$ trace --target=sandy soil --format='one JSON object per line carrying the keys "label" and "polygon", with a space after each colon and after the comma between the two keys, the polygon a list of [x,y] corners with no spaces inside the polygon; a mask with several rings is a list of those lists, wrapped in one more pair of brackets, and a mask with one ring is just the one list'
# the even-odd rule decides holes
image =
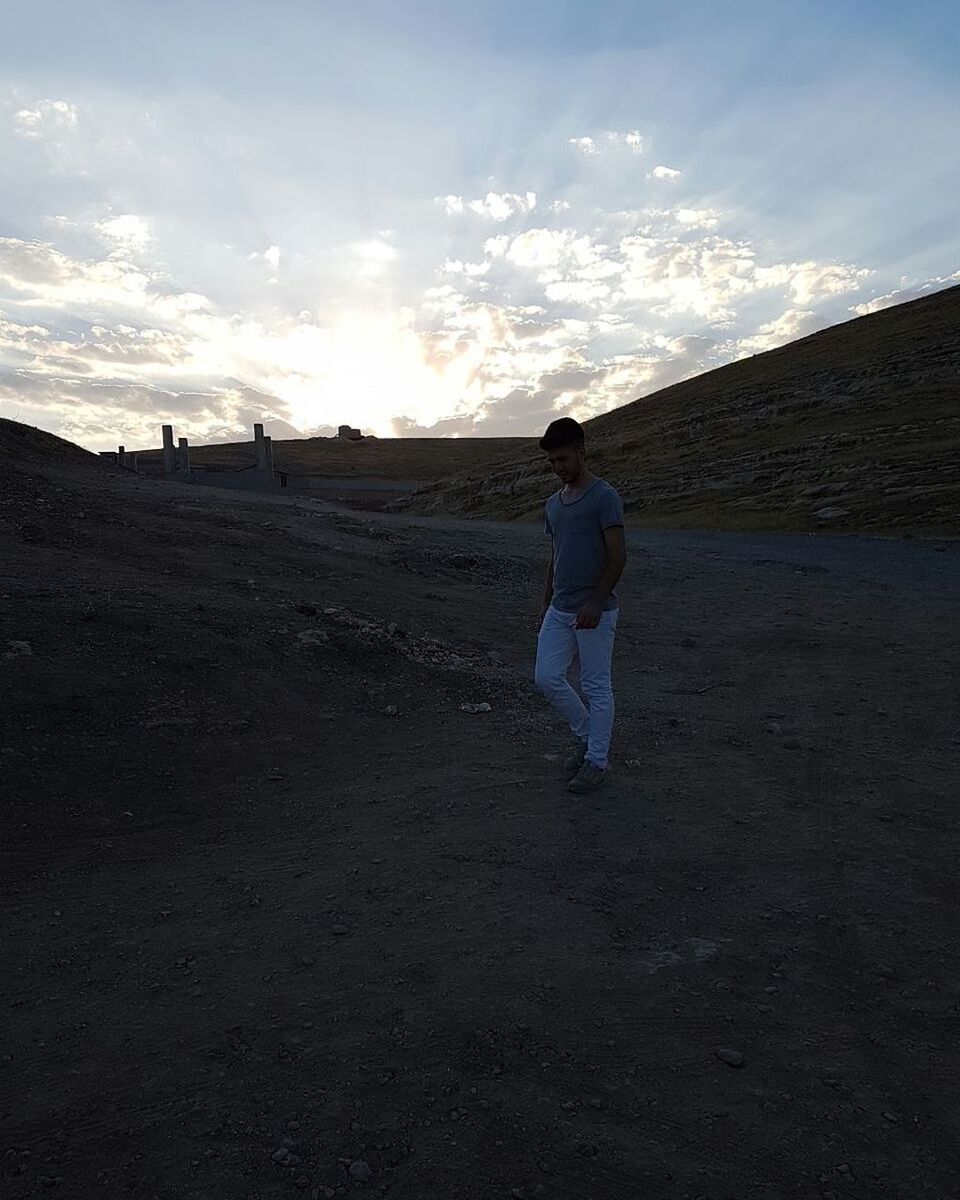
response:
{"label": "sandy soil", "polygon": [[537,529],[351,513],[310,501],[221,493],[97,471],[29,469],[0,476],[0,728],[4,979],[0,1058],[3,1194],[13,1200],[49,1196],[268,1200],[368,1192],[399,1197],[771,1200],[786,1197],[954,1198],[960,1169],[960,1079],[957,897],[960,658],[955,604],[960,573],[957,543],[778,535],[673,534],[632,528],[616,667],[619,716],[614,779],[606,792],[581,800],[564,792],[556,760],[566,740],[529,686],[543,546]]}

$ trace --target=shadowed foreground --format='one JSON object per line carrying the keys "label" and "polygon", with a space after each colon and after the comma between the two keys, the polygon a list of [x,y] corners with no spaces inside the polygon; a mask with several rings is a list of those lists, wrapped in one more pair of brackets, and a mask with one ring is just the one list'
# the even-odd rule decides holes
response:
{"label": "shadowed foreground", "polygon": [[400,1197],[765,1198],[954,1196],[960,1135],[956,900],[958,729],[957,544],[631,531],[617,669],[616,778],[607,791],[581,800],[564,793],[554,758],[565,741],[528,686],[543,547],[538,529],[350,514],[305,501],[211,492],[66,465],[22,468],[0,478],[0,769],[3,779],[4,1020],[0,1037],[4,1196],[272,1198],[369,1192]]}

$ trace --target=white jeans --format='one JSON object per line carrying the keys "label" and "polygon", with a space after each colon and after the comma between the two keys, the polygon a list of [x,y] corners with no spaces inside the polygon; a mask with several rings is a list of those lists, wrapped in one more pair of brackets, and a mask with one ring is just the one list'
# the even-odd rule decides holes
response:
{"label": "white jeans", "polygon": [[[535,673],[535,684],[562,717],[567,720],[574,735],[587,744],[586,760],[606,770],[615,712],[611,678],[611,659],[618,614],[616,609],[603,612],[598,626],[594,629],[575,629],[577,614],[559,611],[551,606],[547,611],[539,632]],[[567,681],[567,671],[576,655],[579,655],[581,686],[588,708]]]}

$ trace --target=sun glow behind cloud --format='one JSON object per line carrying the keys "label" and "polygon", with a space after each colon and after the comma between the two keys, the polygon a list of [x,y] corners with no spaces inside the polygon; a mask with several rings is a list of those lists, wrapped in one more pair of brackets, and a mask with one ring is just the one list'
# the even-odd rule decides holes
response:
{"label": "sun glow behind cloud", "polygon": [[328,328],[301,322],[285,330],[239,329],[236,344],[243,347],[243,357],[237,358],[231,346],[222,367],[225,373],[257,378],[258,386],[284,401],[292,423],[305,430],[362,412],[366,429],[381,436],[393,436],[392,422],[399,412],[412,414],[418,421],[428,425],[452,411],[468,386],[469,366],[460,360],[436,366],[427,362],[423,341],[413,327],[413,314],[407,310],[385,314],[358,311],[345,313]]}
{"label": "sun glow behind cloud", "polygon": [[[869,271],[842,263],[761,262],[757,247],[721,233],[723,214],[712,208],[681,206],[605,214],[589,233],[566,223],[568,208],[557,203],[546,208],[552,224],[527,225],[535,205],[531,191],[510,215],[521,224],[490,238],[479,229],[467,236],[476,257],[443,261],[413,304],[382,304],[402,256],[388,234],[374,236],[350,245],[358,287],[376,286],[374,307],[356,296],[325,318],[310,312],[227,313],[202,294],[176,291],[148,261],[156,240],[149,220],[132,214],[100,219],[91,226],[102,247],[102,257],[75,259],[47,243],[0,238],[0,277],[13,318],[0,325],[0,348],[11,368],[2,384],[11,396],[17,385],[58,417],[65,431],[86,431],[77,398],[92,391],[94,420],[102,420],[105,398],[129,404],[129,386],[145,385],[154,407],[125,415],[126,439],[151,441],[151,426],[175,413],[185,392],[199,398],[184,427],[200,438],[223,426],[215,395],[234,396],[237,380],[274,399],[282,419],[305,432],[351,420],[384,437],[401,428],[463,434],[531,431],[561,408],[586,417],[719,361],[770,347],[817,323],[810,306],[827,297],[856,291]],[[660,332],[678,321],[730,325],[742,300],[763,295],[782,298],[783,311],[742,339]],[[271,283],[282,283],[284,254],[273,244],[246,257],[271,268]],[[485,214],[502,225],[499,211],[445,203],[446,218],[457,222]],[[89,321],[82,333],[55,330],[65,317]]]}
{"label": "sun glow behind cloud", "polygon": [[[350,14],[335,28],[312,16],[330,48],[324,71],[298,77],[290,66],[303,33],[275,24],[289,51],[280,70],[236,34],[231,55],[258,69],[211,83],[183,68],[190,85],[178,97],[161,69],[147,107],[133,86],[94,89],[73,67],[74,47],[64,47],[53,93],[26,76],[0,96],[0,179],[11,216],[0,232],[0,411],[63,433],[94,448],[155,443],[160,422],[171,419],[192,438],[243,436],[252,412],[265,411],[305,432],[349,422],[377,433],[531,434],[560,409],[586,417],[713,366],[951,281],[956,234],[943,225],[941,260],[914,269],[908,229],[893,250],[891,226],[865,237],[881,198],[890,194],[931,241],[937,212],[928,197],[954,194],[950,164],[928,151],[943,141],[938,97],[918,91],[888,100],[847,55],[834,79],[825,60],[817,80],[782,89],[767,79],[761,105],[740,94],[721,112],[716,98],[741,77],[737,57],[725,76],[721,53],[680,92],[669,94],[679,59],[668,38],[654,56],[617,36],[607,50],[581,54],[577,45],[554,48],[569,69],[559,73],[549,52],[459,45],[455,59],[415,37],[416,11],[403,38],[378,42],[376,30]],[[917,149],[891,189],[878,167],[902,108]],[[180,22],[159,26],[182,58]],[[843,171],[862,146],[862,176]],[[590,30],[602,43],[606,3]],[[857,114],[857,96],[871,95],[871,112]],[[867,146],[878,123],[893,130]],[[417,89],[396,87],[400,77],[421,81]]]}

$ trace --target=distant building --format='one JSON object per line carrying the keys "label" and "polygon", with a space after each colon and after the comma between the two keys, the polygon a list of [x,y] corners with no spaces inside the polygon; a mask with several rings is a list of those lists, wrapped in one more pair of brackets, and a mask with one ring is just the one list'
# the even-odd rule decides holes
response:
{"label": "distant building", "polygon": [[338,436],[340,440],[353,441],[358,441],[363,439],[363,435],[360,429],[353,428],[348,425],[341,425],[338,429]]}

